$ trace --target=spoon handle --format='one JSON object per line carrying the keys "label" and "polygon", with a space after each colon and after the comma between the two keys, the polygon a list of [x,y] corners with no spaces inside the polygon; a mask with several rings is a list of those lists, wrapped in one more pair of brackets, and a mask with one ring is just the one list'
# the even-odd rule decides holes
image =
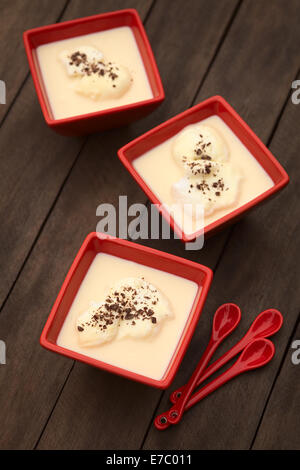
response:
{"label": "spoon handle", "polygon": [[171,408],[167,413],[167,420],[172,424],[177,424],[181,419],[186,405],[195,388],[198,381],[215,351],[220,344],[237,326],[241,318],[241,312],[239,307],[232,303],[227,303],[220,306],[216,311],[213,318],[212,334],[207,347],[202,357],[192,375],[179,399]]}
{"label": "spoon handle", "polygon": [[211,338],[206,349],[205,350],[203,355],[192,375],[187,385],[186,393],[184,393],[178,401],[167,411],[157,416],[154,421],[155,425],[158,429],[163,429],[170,424],[174,424],[171,421],[172,418],[177,418],[179,415],[179,420],[184,412],[184,408],[189,399],[198,380],[199,376],[205,368],[217,347],[220,341],[216,341]]}
{"label": "spoon handle", "polygon": [[[271,361],[275,353],[275,348],[273,343],[267,339],[256,339],[247,345],[242,353],[231,367],[198,391],[193,394],[186,405],[185,410],[187,410],[207,396],[233,378],[244,372],[262,367]],[[160,416],[155,419],[154,423],[157,429],[162,430],[168,428],[171,423],[167,420],[161,421]]]}
{"label": "spoon handle", "polygon": [[220,343],[220,340],[216,340],[211,338],[205,351],[201,359],[193,373],[184,390],[181,396],[176,403],[172,406],[168,412],[168,421],[173,424],[175,424],[179,422],[183,414],[186,405],[200,377]]}
{"label": "spoon handle", "polygon": [[222,385],[238,375],[245,372],[263,367],[264,366],[271,361],[275,353],[275,348],[273,343],[269,340],[265,338],[258,338],[253,340],[246,346],[241,354],[232,366],[211,382],[193,394],[186,406],[186,410],[190,408]]}
{"label": "spoon handle", "polygon": [[218,377],[196,392],[191,396],[189,401],[186,406],[186,410],[187,410],[200,401],[233,378],[237,376],[242,373],[247,371],[247,369],[242,369],[238,363],[240,361],[236,361],[229,369],[218,376]]}
{"label": "spoon handle", "polygon": [[[241,340],[226,353],[208,367],[201,376],[196,386],[198,386],[216,372],[234,357],[242,351],[253,339],[266,338],[276,333],[281,328],[283,321],[282,315],[277,309],[267,309],[260,313],[255,319],[247,332]],[[269,325],[269,329],[255,333],[254,325],[259,323],[266,324],[269,320],[270,315],[274,318],[276,315],[276,322]],[[177,401],[183,392],[185,385],[173,392],[170,396],[170,400],[173,404]]]}
{"label": "spoon handle", "polygon": [[[186,411],[194,405],[200,401],[220,387],[227,382],[238,375],[243,372],[237,360],[230,368],[208,384],[193,394],[186,405],[185,410]],[[162,430],[167,428],[172,424],[168,421],[161,421],[162,416],[164,415],[160,415],[155,418],[154,424],[157,429]]]}
{"label": "spoon handle", "polygon": [[[200,376],[197,382],[196,387],[197,387],[203,382],[216,372],[227,363],[243,350],[246,345],[251,341],[250,335],[246,334],[241,340],[228,351],[222,355],[219,359],[214,362],[208,367],[205,370]],[[184,391],[186,387],[186,384],[171,393],[170,397],[170,401],[174,404],[177,402]]]}

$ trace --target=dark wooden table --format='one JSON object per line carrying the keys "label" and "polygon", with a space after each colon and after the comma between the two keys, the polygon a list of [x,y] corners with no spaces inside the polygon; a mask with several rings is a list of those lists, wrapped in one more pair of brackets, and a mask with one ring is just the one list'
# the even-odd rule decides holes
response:
{"label": "dark wooden table", "polygon": [[[299,239],[300,161],[299,105],[292,104],[290,97],[291,83],[299,77],[300,11],[299,0],[58,0],[1,0],[0,78],[7,84],[7,105],[0,105],[0,212],[1,216],[0,251],[1,278],[0,289],[0,338],[7,344],[7,364],[0,366],[0,448],[5,449],[293,449],[300,448],[300,409],[299,390],[300,366],[292,365],[291,341],[300,338],[299,307]],[[188,413],[179,425],[161,433],[152,426],[153,416],[167,407],[169,390],[162,392],[101,371],[45,351],[39,345],[39,336],[66,273],[85,236],[97,226],[96,208],[102,201],[117,204],[119,194],[128,194],[128,202],[146,202],[144,195],[115,156],[118,148],[155,125],[213,94],[220,94],[226,98],[278,158],[292,178],[290,184],[282,193],[234,226],[206,241],[202,251],[187,252],[180,241],[148,241],[151,246],[206,264],[214,270],[214,281],[195,334],[172,387],[179,386],[188,379],[208,341],[212,314],[218,305],[226,301],[234,301],[241,306],[243,317],[239,330],[224,345],[223,351],[237,340],[259,312],[269,307],[279,308],[284,316],[284,328],[274,337],[276,357],[266,368],[245,375],[223,387]],[[158,110],[145,119],[129,127],[83,138],[67,138],[54,134],[44,123],[26,61],[22,40],[23,29],[127,7],[137,8],[150,39],[164,83],[167,98]]]}

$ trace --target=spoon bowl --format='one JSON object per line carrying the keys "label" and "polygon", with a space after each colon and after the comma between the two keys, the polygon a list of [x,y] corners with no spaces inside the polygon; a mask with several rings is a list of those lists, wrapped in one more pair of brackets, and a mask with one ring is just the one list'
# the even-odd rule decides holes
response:
{"label": "spoon bowl", "polygon": [[[234,357],[242,351],[249,343],[255,339],[269,337],[279,331],[283,323],[283,316],[277,309],[267,309],[259,314],[253,322],[248,331],[240,341],[216,361],[207,367],[199,379],[197,385],[198,386],[216,372]],[[174,404],[181,396],[185,386],[184,385],[170,394],[170,401]]]}
{"label": "spoon bowl", "polygon": [[235,304],[231,303],[227,303],[220,306],[215,313],[213,321],[212,337],[214,341],[218,341],[222,338],[227,337],[236,327],[239,322],[241,317],[241,313],[240,308]]}
{"label": "spoon bowl", "polygon": [[181,392],[180,396],[176,402],[169,411],[157,417],[157,420],[161,419],[166,420],[172,424],[178,423],[183,415],[184,409],[203,371],[207,366],[214,352],[224,339],[236,328],[240,321],[241,317],[241,312],[239,307],[231,302],[220,306],[215,313],[213,319],[213,323],[211,337],[208,345],[203,355],[189,381]]}
{"label": "spoon bowl", "polygon": [[[203,399],[230,380],[247,371],[259,368],[270,362],[273,357],[275,352],[275,348],[272,342],[265,338],[259,338],[252,341],[246,346],[235,363],[228,369],[205,386],[193,394],[189,399],[188,403],[186,403],[185,410],[187,410]],[[171,422],[162,415],[160,415],[155,419],[154,423],[157,429],[162,430],[168,428]]]}
{"label": "spoon bowl", "polygon": [[236,366],[240,366],[243,371],[254,369],[262,366],[269,362],[273,357],[275,353],[275,348],[273,343],[269,340],[264,338],[255,339],[247,345],[236,362]]}
{"label": "spoon bowl", "polygon": [[252,338],[265,338],[272,335],[278,331],[281,327],[283,322],[283,318],[281,313],[275,309],[267,309],[259,314],[254,321],[251,326],[248,332],[249,336],[251,332]]}

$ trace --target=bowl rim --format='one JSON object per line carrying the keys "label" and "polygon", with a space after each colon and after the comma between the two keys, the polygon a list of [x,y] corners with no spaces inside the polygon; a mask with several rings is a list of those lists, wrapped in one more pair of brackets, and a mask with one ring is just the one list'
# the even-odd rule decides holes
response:
{"label": "bowl rim", "polygon": [[[117,154],[122,163],[141,188],[152,203],[159,206],[158,209],[161,214],[167,221],[173,230],[183,242],[191,242],[201,235],[206,235],[214,231],[231,220],[240,216],[269,197],[285,187],[289,181],[289,176],[285,170],[275,157],[256,134],[224,98],[219,95],[215,95],[203,101],[202,101],[167,120],[126,144],[118,150]],[[220,103],[226,110],[263,152],[267,159],[269,159],[280,175],[281,179],[270,188],[246,203],[242,205],[196,232],[188,235],[180,229],[171,214],[165,209],[161,200],[153,193],[151,189],[133,166],[131,161],[129,161],[126,155],[127,151],[130,150],[145,139],[154,135],[158,132],[181,120],[199,110],[209,106],[215,103]],[[167,138],[161,141],[163,142],[168,139]]]}
{"label": "bowl rim", "polygon": [[[165,98],[165,94],[162,82],[156,61],[148,37],[141,19],[136,9],[132,8],[128,8],[89,16],[43,26],[30,29],[23,32],[23,40],[26,53],[32,78],[45,121],[50,126],[56,126],[78,122],[87,119],[109,115],[113,115],[130,110],[142,108],[150,104],[160,104]],[[33,53],[36,48],[30,46],[30,41],[31,37],[39,35],[41,32],[57,30],[63,30],[65,26],[87,23],[98,18],[108,18],[120,15],[129,15],[133,16],[136,22],[151,65],[158,91],[158,95],[146,100],[139,101],[124,105],[88,113],[80,114],[64,118],[56,119],[52,118],[45,100],[44,94],[37,71]],[[145,68],[148,81],[149,76]],[[140,53],[139,45],[137,44],[138,49]]]}
{"label": "bowl rim", "polygon": [[[192,338],[209,291],[213,276],[213,271],[208,267],[203,265],[175,255],[142,245],[133,242],[97,232],[91,232],[87,236],[78,251],[62,285],[45,324],[40,337],[40,345],[46,349],[59,354],[95,367],[157,388],[164,389],[170,385],[175,376]],[[203,284],[193,281],[198,284],[198,293],[200,284],[202,288],[198,300],[194,303],[189,315],[189,324],[183,331],[163,378],[159,380],[136,373],[90,357],[60,346],[48,340],[48,333],[54,321],[59,307],[67,290],[71,280],[82,258],[90,244],[96,238],[99,240],[108,240],[120,246],[129,246],[135,249],[166,260],[171,260],[179,264],[183,264],[203,273],[204,275]],[[126,258],[133,261],[135,258]]]}

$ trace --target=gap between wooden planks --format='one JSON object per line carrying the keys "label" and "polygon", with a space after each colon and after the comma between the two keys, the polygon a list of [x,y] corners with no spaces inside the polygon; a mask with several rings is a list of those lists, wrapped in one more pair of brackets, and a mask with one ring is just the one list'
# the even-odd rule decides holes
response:
{"label": "gap between wooden planks", "polygon": [[[279,41],[285,36],[290,26],[290,22],[285,20],[283,29],[279,31],[278,21],[281,17],[280,4],[278,3],[272,14],[272,20],[268,26],[258,24],[256,34],[249,35],[250,39],[245,52],[246,57],[235,57],[236,63],[232,67],[240,68],[243,62],[252,57],[258,43],[266,43],[270,45],[259,58],[252,68],[251,73],[246,68],[243,74],[239,76],[240,80],[236,89],[232,89],[232,84],[234,77],[234,68],[228,72],[231,76],[226,78],[226,86],[221,80],[223,76],[221,73],[224,68],[224,62],[232,61],[232,51],[236,42],[236,36],[241,36],[247,26],[245,34],[252,28],[251,20],[259,13],[257,3],[254,7],[248,4],[243,8],[243,21],[237,18],[241,15],[240,11],[229,35],[231,47],[226,49],[226,39],[224,54],[223,49],[217,59],[218,67],[212,67],[213,77],[205,86],[215,88],[217,82],[221,90],[225,90],[242,109],[246,102],[240,92],[241,87],[246,88],[256,80],[254,89],[257,93],[248,104],[244,114],[249,115],[249,110],[259,112],[259,119],[256,118],[256,113],[251,114],[252,119],[261,123],[260,133],[266,141],[271,134],[285,100],[291,82],[294,78],[298,65],[296,51],[292,34],[288,35],[287,47],[291,53],[291,61],[289,70],[281,70],[281,81],[277,78],[271,82],[269,86],[270,96],[265,96],[266,84],[269,84],[269,74],[283,68],[284,59],[281,55],[274,61],[273,70],[266,70],[263,78],[259,73],[274,45],[268,41],[275,33],[279,32]],[[96,426],[97,416],[101,416],[106,422],[110,418],[113,422],[113,416],[107,415],[94,397],[89,391],[93,381],[83,384],[83,370],[81,365],[76,364],[60,400],[40,443],[39,448],[56,447],[62,447],[67,446],[67,428],[62,429],[60,437],[53,434],[57,426],[62,412],[67,412],[67,416],[71,415],[74,404],[80,396],[85,395],[91,399],[91,405],[88,410],[84,408],[84,414],[80,413],[80,419],[83,419],[86,427],[93,430],[94,435],[92,442],[80,437],[71,437],[69,441],[70,448],[76,448],[80,445],[88,445],[90,449],[97,445],[104,447],[112,444],[110,432],[104,435]],[[199,341],[199,336],[193,342],[198,340],[196,354],[189,354],[186,360],[190,363],[200,354],[199,344],[203,345],[207,335],[204,330],[208,330],[208,325],[202,324],[204,341]],[[191,445],[202,446],[197,440],[197,427],[191,426],[195,434],[189,432],[191,442],[185,443],[187,448]],[[271,115],[266,105],[271,96],[278,110]],[[131,425],[135,422],[134,416],[130,416],[130,422],[125,426],[127,431],[132,431]],[[163,437],[157,436],[159,449],[165,447]],[[212,447],[222,444],[222,439],[220,442],[211,438],[210,445]],[[110,425],[112,429],[116,424],[119,406],[114,413],[116,421]],[[124,410],[122,416],[124,420],[128,415],[128,410]],[[234,439],[235,435],[230,432],[228,439]],[[288,13],[292,16],[295,3]],[[139,430],[140,423],[138,423],[138,430],[134,430],[133,438]],[[98,412],[93,420],[93,412],[96,408]],[[132,441],[124,443],[130,448]],[[81,388],[74,396],[74,390]],[[104,392],[102,396],[107,404]],[[175,442],[176,447],[182,445]],[[124,403],[123,397],[119,398]],[[247,446],[246,440],[243,445]]]}

